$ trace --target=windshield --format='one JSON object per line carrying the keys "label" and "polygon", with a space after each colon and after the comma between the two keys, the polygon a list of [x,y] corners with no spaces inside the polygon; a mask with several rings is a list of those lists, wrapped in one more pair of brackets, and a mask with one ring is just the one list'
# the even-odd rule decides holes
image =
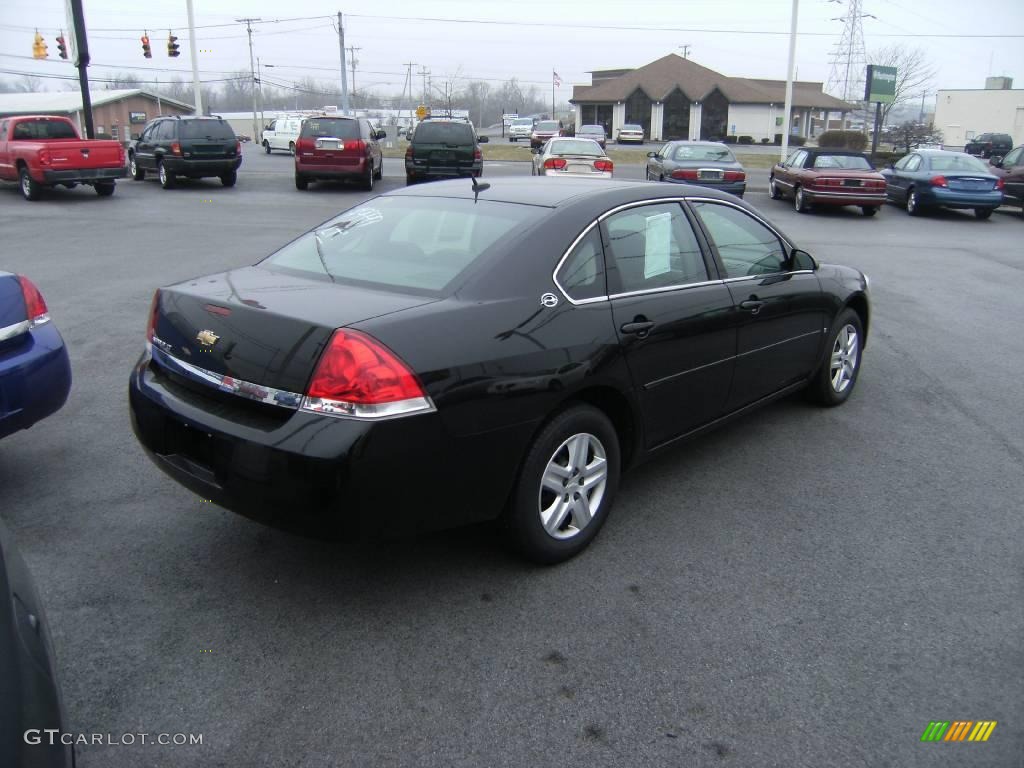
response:
{"label": "windshield", "polygon": [[436,143],[456,145],[474,144],[473,132],[470,126],[465,123],[423,122],[416,128],[414,140],[418,143]]}
{"label": "windshield", "polygon": [[558,131],[559,129],[558,123],[554,121],[543,121],[537,124],[536,129],[538,131],[551,132]]}
{"label": "windshield", "polygon": [[691,160],[704,161],[735,162],[735,158],[727,147],[703,146],[695,146],[681,145],[676,147],[672,154],[672,159],[679,161],[687,161]]}
{"label": "windshield", "polygon": [[873,170],[873,168],[867,159],[861,156],[851,155],[820,155],[814,158],[813,168],[820,169],[855,170]]}
{"label": "windshield", "polygon": [[933,156],[930,161],[931,170],[936,171],[977,173],[987,175],[991,174],[989,170],[982,162],[971,156],[967,155],[953,154],[955,155],[941,155]]}
{"label": "windshield", "polygon": [[78,138],[72,125],[62,120],[33,120],[19,122],[14,125],[13,134],[10,140],[63,139],[74,139]]}
{"label": "windshield", "polygon": [[517,126],[532,126],[533,122],[531,118],[522,118],[513,120],[511,124]]}
{"label": "windshield", "polygon": [[588,139],[567,139],[569,140],[551,141],[548,151],[548,155],[580,155],[600,157],[604,155],[603,151],[595,141]]}
{"label": "windshield", "polygon": [[496,243],[519,231],[544,214],[545,209],[533,206],[466,199],[384,196],[355,207],[294,241],[266,259],[263,264],[332,278],[339,281],[432,292],[441,291]]}
{"label": "windshield", "polygon": [[181,138],[186,139],[206,138],[232,140],[236,138],[231,126],[225,121],[216,119],[199,119],[195,120],[181,120]]}
{"label": "windshield", "polygon": [[358,122],[354,119],[338,118],[311,118],[303,121],[301,136],[305,138],[327,138],[356,139],[360,138]]}

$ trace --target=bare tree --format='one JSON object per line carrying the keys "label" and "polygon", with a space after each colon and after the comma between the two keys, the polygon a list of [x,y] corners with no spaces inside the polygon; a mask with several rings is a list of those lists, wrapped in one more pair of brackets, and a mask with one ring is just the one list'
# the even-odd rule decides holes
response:
{"label": "bare tree", "polygon": [[18,92],[31,93],[44,91],[44,79],[33,75],[23,75],[15,83],[15,90]]}
{"label": "bare tree", "polygon": [[435,94],[441,98],[445,112],[450,115],[456,100],[462,98],[458,92],[459,86],[457,81],[461,79],[461,74],[462,70],[460,66],[455,73],[449,75],[438,84],[432,84],[432,88]]}
{"label": "bare tree", "polygon": [[892,103],[882,105],[882,125],[884,125],[889,112],[895,107],[917,98],[923,93],[928,91],[938,72],[921,48],[908,48],[898,42],[873,51],[870,58],[872,64],[896,68],[895,94]]}

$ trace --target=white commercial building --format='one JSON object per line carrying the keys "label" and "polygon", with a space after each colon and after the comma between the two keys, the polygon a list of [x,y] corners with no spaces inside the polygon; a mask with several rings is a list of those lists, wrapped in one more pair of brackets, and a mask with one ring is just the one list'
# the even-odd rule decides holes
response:
{"label": "white commercial building", "polygon": [[936,96],[934,127],[942,131],[944,147],[961,148],[971,139],[983,133],[1004,133],[1012,136],[1014,146],[1024,144],[1024,89],[1011,89],[1012,81],[1008,78],[989,78],[988,84],[994,86],[980,89],[939,90]]}

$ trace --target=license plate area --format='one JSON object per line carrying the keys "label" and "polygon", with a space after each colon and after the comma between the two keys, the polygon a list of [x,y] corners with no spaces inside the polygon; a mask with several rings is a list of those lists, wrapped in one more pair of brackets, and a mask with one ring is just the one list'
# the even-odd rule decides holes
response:
{"label": "license plate area", "polygon": [[173,420],[169,420],[166,425],[165,440],[165,450],[168,455],[177,454],[212,471],[214,463],[214,442],[212,436],[205,432]]}
{"label": "license plate area", "polygon": [[318,138],[316,141],[316,149],[320,150],[335,151],[344,150],[344,142],[335,138]]}
{"label": "license plate area", "polygon": [[698,179],[703,180],[718,181],[722,179],[723,175],[722,171],[716,170],[698,170]]}
{"label": "license plate area", "polygon": [[859,187],[863,186],[863,181],[860,179],[843,179],[843,186],[848,187]]}
{"label": "license plate area", "polygon": [[432,162],[441,163],[450,163],[455,160],[455,153],[448,151],[433,151],[430,158]]}

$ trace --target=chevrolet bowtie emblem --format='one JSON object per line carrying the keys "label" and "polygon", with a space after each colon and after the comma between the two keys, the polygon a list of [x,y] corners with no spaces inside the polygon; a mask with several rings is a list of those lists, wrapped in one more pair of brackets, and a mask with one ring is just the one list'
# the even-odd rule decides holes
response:
{"label": "chevrolet bowtie emblem", "polygon": [[196,335],[196,339],[202,346],[211,347],[217,342],[220,337],[209,330],[202,330]]}

